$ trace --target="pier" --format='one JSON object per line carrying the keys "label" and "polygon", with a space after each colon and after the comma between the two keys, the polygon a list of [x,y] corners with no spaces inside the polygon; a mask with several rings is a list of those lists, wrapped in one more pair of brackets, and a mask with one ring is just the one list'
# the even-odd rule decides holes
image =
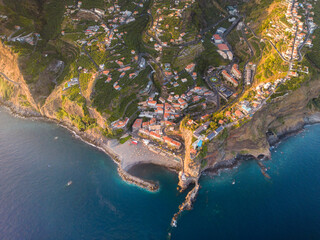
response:
{"label": "pier", "polygon": [[195,181],[195,186],[187,195],[184,202],[179,206],[179,211],[176,213],[174,215],[171,222],[171,227],[176,227],[177,225],[177,220],[179,216],[180,216],[182,212],[186,210],[190,210],[192,209],[192,205],[195,200],[197,195],[200,188],[200,186],[198,182],[198,180]]}

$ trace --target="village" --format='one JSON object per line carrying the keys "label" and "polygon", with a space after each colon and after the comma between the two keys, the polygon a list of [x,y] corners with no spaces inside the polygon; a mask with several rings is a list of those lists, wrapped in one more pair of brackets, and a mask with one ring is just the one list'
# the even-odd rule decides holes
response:
{"label": "village", "polygon": [[[249,120],[253,115],[257,111],[269,100],[279,86],[294,77],[298,77],[299,74],[308,75],[309,73],[308,67],[293,62],[299,60],[300,49],[304,46],[312,47],[312,41],[310,37],[316,27],[310,16],[314,14],[311,10],[313,6],[305,1],[303,4],[296,1],[287,1],[287,11],[285,14],[288,22],[292,24],[292,28],[288,30],[288,25],[284,31],[289,31],[295,36],[291,41],[289,47],[283,55],[290,62],[288,73],[284,78],[276,79],[275,81],[262,83],[250,89],[252,95],[249,100],[244,99],[234,104],[222,113],[225,115],[219,119],[214,119],[216,123],[212,124],[211,115],[205,114],[195,121],[190,119],[187,124],[188,127],[196,127],[193,135],[195,140],[192,145],[191,156],[195,157],[205,142],[213,140],[217,136],[226,128],[237,125],[244,120]],[[221,97],[227,100],[231,97],[235,97],[234,93],[239,85],[239,81],[243,80],[243,84],[250,87],[255,71],[256,67],[254,63],[249,62],[243,72],[241,73],[236,63],[230,64],[230,67],[223,68],[218,71],[219,77],[212,73],[209,78],[214,87],[217,79],[222,77],[228,84],[220,85],[217,91]],[[233,60],[233,54],[224,38],[224,33],[227,29],[220,27],[212,37],[212,40],[218,48],[218,52],[224,59]],[[283,24],[282,21],[279,26],[274,23],[272,25],[272,29],[268,31],[267,35],[274,40],[281,39],[277,34]],[[167,100],[172,103],[172,98],[179,101],[175,106],[185,109],[189,102],[185,103],[185,94],[180,96],[176,94],[175,98],[171,96]],[[165,102],[163,98],[159,105],[158,103],[150,99],[154,105],[156,115],[164,113],[170,109],[166,108],[162,112],[162,106]],[[305,19],[305,23],[299,20],[301,16],[297,15],[297,8],[301,8],[304,12]],[[159,139],[161,135],[161,130],[156,137],[148,136],[151,139]],[[194,66],[190,65],[185,68],[191,70]],[[169,114],[166,114],[165,120],[168,120]],[[278,31],[276,33],[272,32],[274,28]],[[149,102],[145,102],[144,106],[148,106]],[[150,111],[148,117],[153,117]],[[143,132],[148,122],[142,128]],[[210,125],[216,126],[213,130]],[[141,137],[147,137],[145,133]],[[216,94],[212,91],[210,95]],[[141,118],[135,121],[141,121]],[[178,113],[175,117],[179,117]],[[179,85],[175,82],[174,84]]]}
{"label": "village", "polygon": [[[89,95],[94,96],[93,104],[105,112],[110,112],[110,127],[115,131],[132,137],[132,144],[142,143],[183,158],[184,148],[183,138],[178,133],[183,120],[187,115],[188,121],[182,126],[193,130],[193,139],[191,155],[194,159],[200,153],[204,145],[218,136],[226,128],[237,126],[251,118],[272,96],[280,86],[293,78],[309,75],[309,67],[301,65],[302,56],[301,51],[304,46],[312,48],[312,35],[317,26],[313,21],[312,1],[287,0],[282,3],[284,7],[283,18],[272,21],[262,33],[261,42],[270,42],[284,62],[288,63],[288,74],[271,82],[265,82],[253,85],[257,67],[255,62],[250,61],[241,66],[227,38],[231,31],[255,32],[244,24],[236,6],[228,6],[227,11],[229,15],[220,16],[220,21],[209,29],[200,33],[188,26],[181,29],[181,23],[185,14],[195,1],[156,2],[151,9],[144,8],[147,1],[134,1],[124,9],[115,1],[106,3],[106,9],[84,9],[81,0],[75,5],[66,6],[61,36],[64,41],[72,42],[80,51],[80,58],[74,66],[72,77],[64,82],[63,92],[66,96],[71,89],[78,88],[81,96],[88,88],[88,82],[93,81],[100,88],[92,89]],[[209,33],[210,41],[218,54],[227,64],[216,67],[209,67],[205,73],[198,72],[196,61],[188,62],[178,69],[164,53],[172,48],[182,48],[203,43]],[[40,34],[32,32],[26,33],[17,25],[16,32],[5,39],[10,42],[21,42],[36,46],[41,39]],[[144,32],[142,43],[136,43],[129,39],[133,24],[142,24],[147,18],[149,22],[148,29]],[[155,85],[154,75],[158,71],[162,77],[160,88]],[[120,99],[116,103],[113,99]]]}

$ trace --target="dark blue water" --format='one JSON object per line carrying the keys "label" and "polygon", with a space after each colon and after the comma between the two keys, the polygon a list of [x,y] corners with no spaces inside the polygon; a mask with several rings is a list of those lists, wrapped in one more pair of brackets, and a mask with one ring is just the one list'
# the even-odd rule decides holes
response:
{"label": "dark blue water", "polygon": [[[176,175],[156,167],[148,167],[148,170],[135,170],[138,174],[161,182],[161,190],[157,193],[150,193],[122,182],[116,171],[116,166],[108,156],[77,140],[67,131],[53,124],[14,118],[1,109],[0,116],[0,239],[151,239],[165,239],[171,218],[184,198],[184,194],[178,194],[176,189],[177,179]],[[320,239],[320,126],[311,126],[296,137],[290,138],[273,153],[272,160],[267,163],[272,180],[265,180],[256,163],[250,162],[244,163],[237,169],[225,172],[214,179],[205,176],[201,181],[202,188],[192,211],[184,213],[172,235],[172,239]],[[72,181],[72,186],[66,186],[67,181]],[[233,178],[237,184],[232,185]]]}

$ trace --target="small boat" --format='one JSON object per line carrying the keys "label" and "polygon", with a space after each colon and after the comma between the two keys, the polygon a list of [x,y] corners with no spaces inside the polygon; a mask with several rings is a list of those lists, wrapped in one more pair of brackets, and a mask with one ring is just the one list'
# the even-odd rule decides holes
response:
{"label": "small boat", "polygon": [[176,220],[172,220],[171,225],[173,227],[177,227],[177,221]]}
{"label": "small boat", "polygon": [[236,182],[234,179],[232,182],[233,186]]}
{"label": "small boat", "polygon": [[57,140],[59,138],[57,136],[53,139]]}
{"label": "small boat", "polygon": [[69,181],[66,185],[66,186],[70,186],[72,183],[72,181]]}

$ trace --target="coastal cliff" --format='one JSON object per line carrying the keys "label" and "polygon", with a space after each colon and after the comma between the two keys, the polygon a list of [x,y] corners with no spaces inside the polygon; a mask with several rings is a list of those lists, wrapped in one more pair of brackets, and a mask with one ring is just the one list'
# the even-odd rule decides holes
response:
{"label": "coastal cliff", "polygon": [[23,112],[25,114],[38,115],[38,108],[36,103],[33,97],[22,73],[19,66],[19,56],[13,52],[10,48],[1,43],[0,44],[0,75],[1,85],[0,98],[4,101],[17,111]]}
{"label": "coastal cliff", "polygon": [[306,124],[320,123],[320,113],[318,108],[312,105],[312,101],[319,98],[320,90],[320,82],[317,76],[304,84],[298,89],[281,98],[275,99],[264,105],[264,107],[253,116],[251,120],[240,127],[235,129],[229,129],[227,137],[223,141],[216,140],[209,144],[209,150],[207,158],[209,164],[202,170],[214,170],[222,168],[228,168],[234,166],[238,159],[254,159],[271,158],[270,147],[276,144],[282,139],[303,129]]}

